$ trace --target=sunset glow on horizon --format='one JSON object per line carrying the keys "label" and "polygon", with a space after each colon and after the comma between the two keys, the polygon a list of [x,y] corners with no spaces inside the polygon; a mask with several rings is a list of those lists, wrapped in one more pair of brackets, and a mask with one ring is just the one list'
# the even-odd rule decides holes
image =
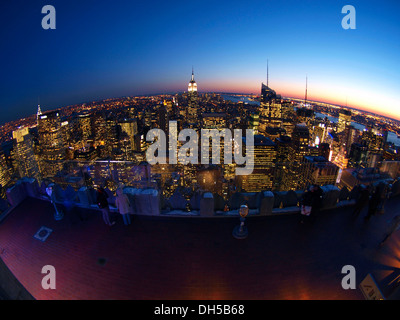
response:
{"label": "sunset glow on horizon", "polygon": [[308,99],[315,100],[374,112],[400,120],[400,101],[398,97],[400,85],[400,25],[397,14],[400,10],[400,3],[391,1],[351,1],[357,13],[357,27],[353,30],[342,29],[342,5],[334,0],[301,2],[290,0],[280,3],[258,0],[245,3],[238,1],[204,1],[201,5],[179,1],[169,4],[163,2],[139,3],[123,0],[112,5],[99,0],[94,7],[91,2],[68,3],[58,0],[51,1],[57,12],[57,29],[44,31],[40,23],[43,16],[40,11],[45,2],[38,4],[19,0],[5,4],[0,13],[3,28],[4,40],[1,63],[0,108],[3,112],[0,124],[33,114],[39,101],[44,111],[91,101],[128,96],[185,91],[193,68],[200,92],[236,92],[260,94],[262,82],[267,83],[267,59],[269,63],[269,86],[283,96],[303,98],[305,91],[305,78],[308,77]]}
{"label": "sunset glow on horizon", "polygon": [[[324,90],[320,88],[314,88],[308,79],[307,100],[311,101],[315,101],[332,104],[344,107],[354,108],[363,111],[380,114],[400,121],[400,100],[395,100],[394,98],[373,96],[375,95],[367,90],[361,90],[351,95],[341,95],[337,92],[333,90]],[[261,89],[261,82],[257,83],[253,82],[239,83],[230,83],[223,86],[216,83],[206,84],[203,85],[200,81],[199,88],[200,92],[215,92],[238,93],[251,94],[260,95]],[[299,99],[305,99],[305,80],[302,88],[297,84],[291,83],[287,84],[283,83],[278,83],[274,84],[272,80],[269,83],[269,87],[274,90],[283,97]]]}

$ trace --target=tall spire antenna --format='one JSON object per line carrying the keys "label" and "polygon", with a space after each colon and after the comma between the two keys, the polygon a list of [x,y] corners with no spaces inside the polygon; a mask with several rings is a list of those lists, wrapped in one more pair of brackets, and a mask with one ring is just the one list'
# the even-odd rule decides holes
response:
{"label": "tall spire antenna", "polygon": [[193,82],[194,78],[194,70],[192,65],[192,75],[191,79]]}
{"label": "tall spire antenna", "polygon": [[267,88],[269,84],[269,61],[267,58]]}
{"label": "tall spire antenna", "polygon": [[37,117],[42,114],[42,112],[40,106],[40,97],[38,97],[38,106]]}
{"label": "tall spire antenna", "polygon": [[305,104],[306,106],[307,98],[307,75],[306,77],[306,81],[305,96]]}

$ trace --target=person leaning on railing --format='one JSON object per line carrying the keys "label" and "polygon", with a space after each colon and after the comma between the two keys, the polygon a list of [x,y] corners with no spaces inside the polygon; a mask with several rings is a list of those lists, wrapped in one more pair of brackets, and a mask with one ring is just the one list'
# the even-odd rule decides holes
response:
{"label": "person leaning on railing", "polygon": [[102,212],[103,218],[104,221],[106,225],[111,226],[115,224],[115,222],[111,222],[110,220],[109,209],[109,205],[107,200],[108,196],[104,189],[102,187],[98,187],[97,192],[97,203]]}
{"label": "person leaning on railing", "polygon": [[115,202],[116,206],[118,209],[123,218],[124,224],[127,225],[131,224],[130,213],[131,215],[131,206],[127,195],[123,193],[123,190],[119,188],[116,192],[117,196]]}

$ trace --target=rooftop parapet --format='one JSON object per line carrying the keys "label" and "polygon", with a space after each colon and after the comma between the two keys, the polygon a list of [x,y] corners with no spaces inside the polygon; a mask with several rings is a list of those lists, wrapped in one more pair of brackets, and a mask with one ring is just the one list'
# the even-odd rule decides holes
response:
{"label": "rooftop parapet", "polygon": [[[137,188],[125,186],[122,191],[127,194],[133,210],[133,214],[155,216],[193,216],[204,217],[237,216],[240,205],[245,204],[249,206],[249,215],[268,215],[298,213],[300,200],[305,190],[275,192],[267,191],[250,193],[236,192],[226,201],[216,194],[209,192],[196,192],[190,199],[186,199],[181,193],[176,192],[168,199],[164,199],[158,190],[151,188]],[[70,186],[63,188],[59,185],[53,183],[56,203],[69,207],[75,206],[93,209],[97,209],[96,190],[91,187],[82,187],[76,191]],[[45,192],[46,185],[44,181],[40,187],[35,179],[24,178],[20,180],[13,186],[6,191],[7,201],[10,205],[11,209],[17,206],[27,197],[51,200]],[[341,189],[332,185],[321,186],[323,193],[321,210],[327,210],[348,205],[353,205],[359,196],[362,187],[360,183],[350,190],[345,187]],[[387,197],[394,197],[400,195],[400,178],[391,183],[379,180],[379,184],[385,184],[390,191]],[[114,192],[106,188],[110,210],[116,212]]]}

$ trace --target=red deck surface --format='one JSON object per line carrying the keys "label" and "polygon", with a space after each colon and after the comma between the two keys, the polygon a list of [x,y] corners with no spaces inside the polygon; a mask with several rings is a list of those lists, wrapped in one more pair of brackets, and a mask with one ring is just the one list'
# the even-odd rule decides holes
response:
{"label": "red deck surface", "polygon": [[[29,198],[16,208],[0,226],[0,256],[17,278],[36,299],[273,299],[363,299],[360,290],[345,290],[341,288],[342,266],[350,264],[357,269],[357,286],[368,273],[372,273],[383,290],[394,290],[388,284],[399,272],[400,237],[396,235],[381,249],[376,245],[382,239],[388,220],[400,211],[399,198],[392,200],[387,204],[386,215],[373,217],[366,225],[361,217],[353,223],[350,217],[352,211],[351,207],[322,212],[313,225],[301,225],[296,215],[253,217],[246,219],[250,235],[244,240],[238,240],[232,237],[232,230],[240,221],[236,218],[184,218],[135,216],[131,226],[124,226],[120,217],[112,228],[104,224],[99,211],[76,208],[69,210],[62,221],[54,221],[52,205],[47,202]],[[41,272],[43,265],[53,265],[56,270],[56,290],[44,290],[40,284],[44,276]],[[33,237],[42,225],[54,230],[44,243]],[[105,259],[105,264],[99,263],[99,259]]]}

